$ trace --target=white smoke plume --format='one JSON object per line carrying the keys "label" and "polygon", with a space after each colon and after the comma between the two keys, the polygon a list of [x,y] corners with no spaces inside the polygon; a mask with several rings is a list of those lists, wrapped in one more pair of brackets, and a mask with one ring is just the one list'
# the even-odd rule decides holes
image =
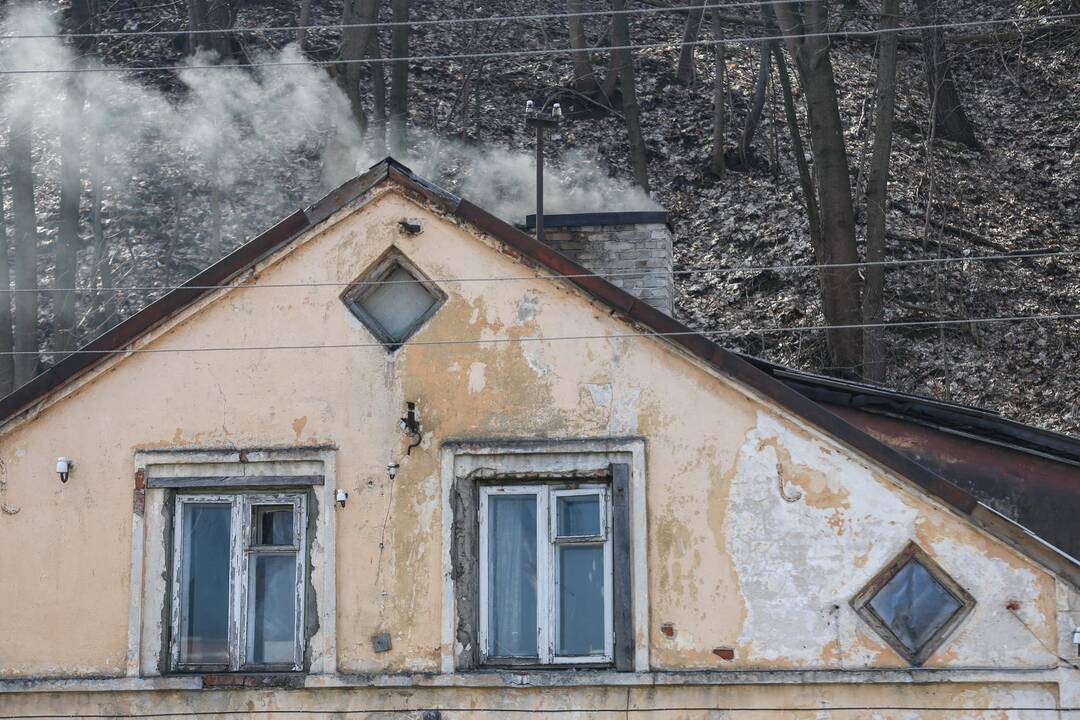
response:
{"label": "white smoke plume", "polygon": [[[202,258],[195,248],[209,232],[208,196],[219,197],[226,250],[381,159],[361,139],[345,96],[322,68],[306,63],[293,45],[278,52],[264,52],[251,60],[270,65],[253,69],[192,69],[179,72],[180,91],[168,93],[127,72],[94,72],[9,75],[0,84],[0,143],[14,114],[29,115],[33,120],[40,234],[47,239],[56,232],[49,219],[51,199],[58,194],[59,134],[72,106],[64,98],[76,97],[83,142],[84,183],[95,177],[105,184],[111,230],[152,248],[160,235],[179,234],[179,254],[189,253],[192,267]],[[535,162],[531,152],[445,139],[413,129],[410,133],[411,153],[400,160],[422,175],[513,223],[534,211]],[[642,191],[612,176],[593,152],[555,149],[559,159],[547,165],[544,206],[547,213],[649,209],[657,207]],[[41,70],[63,68],[101,69],[94,58],[79,58],[71,45],[56,38],[26,39],[0,39],[0,70]],[[51,3],[13,4],[0,19],[0,35],[56,34],[58,8]],[[208,58],[195,57],[192,65],[206,65]]]}

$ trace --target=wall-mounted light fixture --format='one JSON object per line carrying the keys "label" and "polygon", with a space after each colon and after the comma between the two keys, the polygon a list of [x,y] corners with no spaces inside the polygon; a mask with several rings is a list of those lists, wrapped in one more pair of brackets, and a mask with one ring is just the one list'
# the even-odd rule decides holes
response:
{"label": "wall-mounted light fixture", "polygon": [[389,463],[386,467],[386,471],[389,478],[392,482],[395,478],[399,467],[399,463]]}
{"label": "wall-mounted light fixture", "polygon": [[419,445],[422,440],[422,430],[419,418],[419,412],[414,402],[407,402],[405,415],[399,420],[399,426],[403,432],[405,432],[415,438],[414,442],[408,446],[406,454],[411,454],[411,450]]}
{"label": "wall-mounted light fixture", "polygon": [[335,501],[339,508],[344,508],[348,497],[348,492],[341,488],[337,488],[335,492]]}
{"label": "wall-mounted light fixture", "polygon": [[71,461],[64,457],[58,457],[56,465],[56,471],[62,484],[68,481],[69,474],[74,467],[74,462]]}

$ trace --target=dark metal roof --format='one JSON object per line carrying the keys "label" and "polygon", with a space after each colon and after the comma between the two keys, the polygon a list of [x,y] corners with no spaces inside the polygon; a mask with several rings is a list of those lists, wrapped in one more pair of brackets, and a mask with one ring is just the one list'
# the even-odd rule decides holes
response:
{"label": "dark metal roof", "polygon": [[941,431],[998,445],[1014,450],[1040,455],[1061,462],[1080,465],[1080,439],[1019,423],[990,410],[913,395],[878,386],[791,369],[755,357],[740,355],[748,362],[816,401],[895,417],[937,428]]}
{"label": "dark metal roof", "polygon": [[666,340],[763,395],[835,438],[884,466],[994,534],[1080,586],[1080,564],[983,505],[971,494],[848,422],[748,360],[725,349],[657,309],[598,276],[529,235],[467,201],[454,196],[413,174],[412,170],[388,157],[358,177],[343,184],[307,209],[295,213],[85,346],[83,350],[98,351],[70,355],[0,400],[0,423],[25,411],[59,387],[81,375],[191,303],[242,272],[366,194],[385,179],[395,182],[407,193],[431,203],[488,234],[516,253],[520,262],[539,266],[566,279],[631,323],[637,324],[649,332],[668,335]]}
{"label": "dark metal roof", "polygon": [[[604,226],[651,224],[668,224],[668,213],[664,211],[632,211],[630,212],[606,212],[559,214],[544,214],[544,221],[545,227],[561,227]],[[526,215],[525,224],[526,229],[535,229],[536,215]]]}

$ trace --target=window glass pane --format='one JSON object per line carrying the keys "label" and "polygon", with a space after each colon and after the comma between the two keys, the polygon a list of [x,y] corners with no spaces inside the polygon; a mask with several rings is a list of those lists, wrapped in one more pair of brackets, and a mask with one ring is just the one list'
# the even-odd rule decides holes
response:
{"label": "window glass pane", "polygon": [[255,532],[254,545],[285,545],[290,546],[294,545],[293,522],[294,515],[293,508],[290,504],[289,506],[253,506],[253,527]]}
{"label": "window glass pane", "polygon": [[391,283],[378,285],[360,299],[360,304],[382,327],[394,340],[404,339],[412,325],[435,304],[436,298],[408,272],[398,267],[382,279]]}
{"label": "window glass pane", "polygon": [[557,500],[557,527],[559,537],[565,537],[596,536],[601,534],[600,521],[600,495],[576,495],[574,496],[559,496]]}
{"label": "window glass pane", "polygon": [[912,559],[888,581],[868,603],[874,612],[909,650],[916,653],[962,607],[961,603],[918,562]]}
{"label": "window glass pane", "polygon": [[296,554],[254,554],[250,561],[250,572],[248,643],[248,662],[258,664],[291,664],[295,661],[296,571]]}
{"label": "window glass pane", "polygon": [[489,624],[489,656],[537,657],[537,577],[536,516],[537,500],[535,495],[516,494],[512,495],[492,495],[489,499],[489,576],[488,580]]}
{"label": "window glass pane", "polygon": [[605,653],[605,642],[604,553],[602,545],[559,545],[558,549],[559,597],[559,621],[557,654],[563,656],[598,655]]}
{"label": "window glass pane", "polygon": [[179,640],[180,662],[190,664],[222,664],[228,662],[228,636],[231,504],[184,503],[182,514],[182,541],[180,569],[180,636]]}

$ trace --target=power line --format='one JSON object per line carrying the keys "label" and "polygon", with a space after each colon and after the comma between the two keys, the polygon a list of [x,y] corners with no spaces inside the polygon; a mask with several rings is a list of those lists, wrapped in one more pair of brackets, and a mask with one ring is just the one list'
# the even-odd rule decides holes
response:
{"label": "power line", "polygon": [[[708,337],[785,332],[806,332],[826,330],[962,325],[1002,322],[1018,322],[1080,319],[1080,312],[1074,313],[892,322],[774,327],[762,327],[713,331],[700,331],[617,333],[598,335],[576,335],[541,337],[506,337],[475,339],[423,340],[402,342],[399,346],[438,346],[531,343],[642,338],[665,338],[689,336],[704,336]],[[385,348],[385,344],[378,342],[363,343],[337,343],[314,345],[216,346],[192,348],[80,349],[69,351],[52,351],[57,355],[111,355],[226,352],[234,351],[321,350],[354,349],[374,347]],[[41,350],[0,352],[0,356],[39,355]]]}
{"label": "power line", "polygon": [[706,4],[665,7],[647,7],[618,10],[611,9],[592,11],[499,16],[459,17],[436,19],[341,24],[244,27],[198,30],[124,31],[110,32],[0,35],[0,40],[9,39],[117,38],[131,37],[176,36],[271,32],[287,32],[341,29],[387,28],[401,26],[413,27],[525,21],[600,16],[670,13],[697,10],[743,7],[756,7],[779,4],[790,0],[746,0],[746,1],[722,4]]}
{"label": "power line", "polygon": [[372,64],[411,63],[427,61],[462,60],[526,56],[545,56],[623,50],[635,50],[669,48],[684,46],[711,46],[723,43],[756,43],[785,40],[791,37],[805,38],[826,37],[867,37],[907,31],[930,30],[1075,19],[1080,18],[1080,12],[1026,18],[1020,17],[919,25],[882,29],[829,31],[783,35],[748,36],[686,42],[680,40],[638,44],[601,46],[590,48],[555,48],[418,56],[399,58],[388,57],[326,60],[309,60],[290,62],[270,62],[232,63],[208,65],[134,66],[106,66],[90,68],[68,68],[9,70],[0,70],[0,75],[22,75],[68,73],[124,72],[153,72],[199,70],[242,69],[265,67],[318,66],[368,63]]}
{"label": "power line", "polygon": [[[121,714],[86,714],[2,715],[0,720],[36,720],[82,718],[104,719],[109,718],[141,718],[260,715],[269,714],[288,715],[307,714],[332,715],[362,715],[382,713],[420,713],[426,710],[445,713],[552,714],[608,713],[623,714],[627,707],[523,708],[493,707],[442,707],[429,707],[382,709],[347,709],[329,710],[307,709],[278,709],[191,711]],[[723,705],[705,706],[633,707],[628,710],[633,713],[724,712],[766,712],[770,713],[817,712],[857,712],[903,710],[914,712],[997,711],[1067,713],[1079,713],[1080,707],[990,706],[984,707],[939,705],[935,706],[829,705],[803,707],[721,706]]]}
{"label": "power line", "polygon": [[[773,271],[780,272],[802,272],[829,269],[857,268],[878,266],[885,267],[912,266],[949,263],[982,262],[1039,259],[1080,256],[1079,251],[1038,251],[991,255],[909,259],[827,264],[799,264],[743,266],[710,266],[663,272],[670,276],[726,274]],[[0,293],[48,293],[71,292],[81,294],[103,292],[167,292],[177,290],[262,289],[373,286],[416,283],[418,280],[364,280],[352,282],[263,283],[255,285],[223,284],[219,285],[196,285],[101,287],[95,288],[81,287],[67,288],[45,287],[0,289]],[[543,281],[585,278],[616,278],[642,275],[644,270],[627,270],[603,273],[593,272],[559,274],[450,278],[432,278],[427,282],[440,283],[477,283],[539,280]]]}

